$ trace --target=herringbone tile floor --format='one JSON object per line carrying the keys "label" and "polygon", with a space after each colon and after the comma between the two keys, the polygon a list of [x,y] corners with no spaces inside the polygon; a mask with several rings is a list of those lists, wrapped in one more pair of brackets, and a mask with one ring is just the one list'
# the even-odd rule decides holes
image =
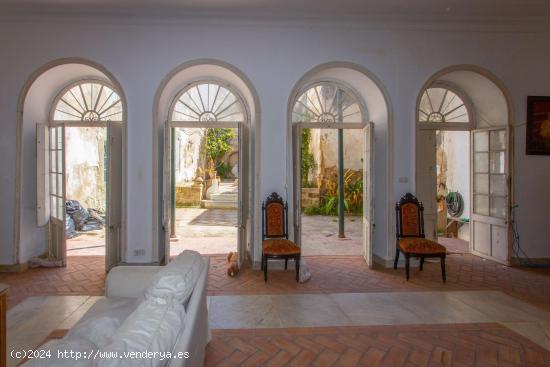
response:
{"label": "herringbone tile floor", "polygon": [[67,260],[67,266],[63,268],[40,268],[30,269],[21,273],[0,273],[0,282],[9,285],[8,296],[8,308],[12,307],[26,298],[30,296],[59,295],[91,295],[98,296],[104,294],[105,271],[105,258],[102,256],[70,256]]}
{"label": "herringbone tile floor", "polygon": [[365,326],[361,327],[233,330],[214,330],[212,340],[207,348],[205,366],[366,366],[370,367],[383,366],[393,367],[402,366],[455,366],[459,367],[474,366],[480,367],[497,366],[550,366],[550,353],[537,345],[501,325],[495,324],[457,324],[449,325]]}
{"label": "herringbone tile floor", "polygon": [[427,260],[422,273],[417,268],[411,269],[410,281],[406,281],[403,268],[395,270],[375,265],[374,269],[369,269],[362,257],[352,256],[338,256],[326,257],[322,256],[306,257],[305,261],[313,277],[307,283],[299,284],[294,281],[294,264],[289,264],[289,270],[269,270],[267,283],[264,283],[261,271],[243,268],[237,278],[229,278],[226,274],[226,260],[222,257],[212,257],[209,276],[208,295],[310,293],[382,292],[400,291],[475,290],[498,290],[536,305],[550,310],[550,270],[535,270],[513,267],[508,267],[468,254],[459,254],[447,256],[447,284],[442,284],[439,262],[432,263]]}

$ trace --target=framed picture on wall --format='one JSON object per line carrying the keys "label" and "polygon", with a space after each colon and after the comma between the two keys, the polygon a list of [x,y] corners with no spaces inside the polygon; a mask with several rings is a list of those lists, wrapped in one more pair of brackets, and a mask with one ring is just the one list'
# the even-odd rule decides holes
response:
{"label": "framed picture on wall", "polygon": [[528,96],[527,117],[526,140],[526,155],[550,155],[550,97],[532,96]]}

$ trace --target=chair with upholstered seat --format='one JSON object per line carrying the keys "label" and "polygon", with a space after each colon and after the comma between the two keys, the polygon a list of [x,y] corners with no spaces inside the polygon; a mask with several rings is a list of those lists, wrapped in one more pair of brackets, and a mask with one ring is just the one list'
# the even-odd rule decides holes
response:
{"label": "chair with upholstered seat", "polygon": [[288,209],[287,205],[279,195],[274,192],[266,199],[262,206],[263,215],[262,216],[262,256],[261,267],[264,272],[264,279],[267,283],[268,259],[285,259],[285,270],[287,270],[289,259],[294,259],[296,267],[296,281],[299,282],[299,266],[301,253],[301,249],[292,241],[288,239]]}
{"label": "chair with upholstered seat", "polygon": [[445,259],[446,255],[446,248],[442,245],[434,241],[425,238],[424,227],[423,206],[413,194],[407,192],[396,205],[396,224],[397,228],[396,235],[397,239],[396,244],[396,253],[394,263],[394,270],[397,266],[400,252],[404,253],[405,259],[406,279],[409,280],[410,264],[410,257],[415,257],[420,258],[420,269],[422,272],[425,258],[440,258],[443,282],[446,281]]}

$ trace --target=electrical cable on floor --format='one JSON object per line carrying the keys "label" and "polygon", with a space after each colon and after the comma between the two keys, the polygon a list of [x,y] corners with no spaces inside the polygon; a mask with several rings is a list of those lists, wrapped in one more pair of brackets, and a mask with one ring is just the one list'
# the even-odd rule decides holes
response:
{"label": "electrical cable on floor", "polygon": [[511,209],[511,222],[513,241],[512,248],[514,257],[518,260],[521,266],[532,268],[545,269],[550,269],[550,264],[538,264],[533,262],[527,255],[523,249],[520,244],[520,237],[517,226],[517,223],[515,219],[515,211],[518,205],[514,205]]}

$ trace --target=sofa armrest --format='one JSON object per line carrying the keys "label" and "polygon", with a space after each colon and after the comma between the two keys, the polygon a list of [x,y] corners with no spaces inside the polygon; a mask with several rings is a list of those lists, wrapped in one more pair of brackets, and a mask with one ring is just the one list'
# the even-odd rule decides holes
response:
{"label": "sofa armrest", "polygon": [[105,290],[106,297],[122,297],[137,298],[142,295],[154,276],[161,268],[161,266],[118,266],[111,269],[107,276]]}

